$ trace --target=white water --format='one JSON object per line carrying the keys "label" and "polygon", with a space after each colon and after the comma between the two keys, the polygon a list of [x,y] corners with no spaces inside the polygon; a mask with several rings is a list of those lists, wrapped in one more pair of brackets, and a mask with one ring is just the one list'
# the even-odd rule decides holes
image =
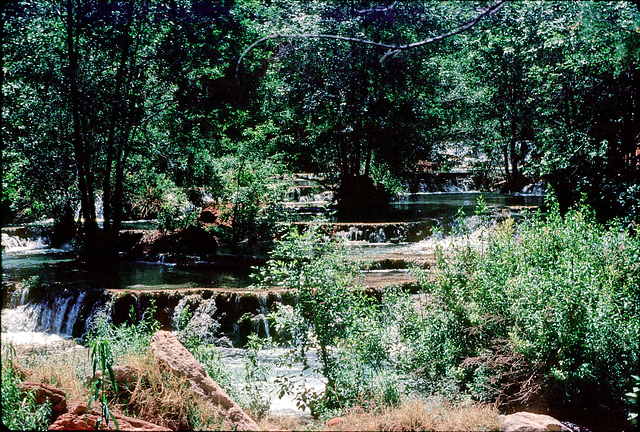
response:
{"label": "white water", "polygon": [[[2,335],[18,334],[25,335],[29,333],[38,334],[57,335],[58,337],[67,338],[71,337],[73,328],[77,320],[79,312],[84,303],[86,293],[82,292],[77,296],[59,297],[53,300],[52,303],[34,303],[20,304],[12,308],[3,309],[1,314],[2,324]],[[25,294],[21,294],[23,299]]]}
{"label": "white water", "polygon": [[[270,398],[270,412],[282,415],[299,415],[304,413],[309,414],[309,409],[299,410],[296,405],[295,395],[285,394],[282,399],[278,398],[280,391],[279,385],[275,382],[278,377],[285,376],[308,389],[320,393],[324,390],[326,381],[320,374],[312,372],[311,369],[304,370],[300,364],[293,365],[291,368],[279,365],[279,358],[288,351],[282,347],[258,350],[258,362],[265,366],[267,373],[265,389]],[[235,392],[241,394],[245,391],[246,381],[246,366],[248,362],[245,349],[233,348],[216,348],[227,371],[230,375]],[[312,351],[309,355],[309,361],[312,368],[319,366],[316,354]]]}
{"label": "white water", "polygon": [[17,236],[12,236],[6,233],[2,233],[2,240],[3,252],[10,253],[18,253],[31,252],[37,250],[43,250],[48,248],[48,246],[42,237],[32,238],[24,238]]}
{"label": "white water", "polygon": [[208,343],[214,343],[214,336],[217,332],[219,324],[215,318],[217,309],[216,307],[215,296],[204,300],[200,294],[190,294],[182,297],[175,308],[172,318],[174,328],[181,328],[190,335],[197,337],[201,341]]}

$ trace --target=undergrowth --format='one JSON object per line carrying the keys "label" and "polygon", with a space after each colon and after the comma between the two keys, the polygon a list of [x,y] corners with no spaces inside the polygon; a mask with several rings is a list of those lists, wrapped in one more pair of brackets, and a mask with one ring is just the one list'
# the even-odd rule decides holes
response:
{"label": "undergrowth", "polygon": [[[600,225],[589,208],[582,205],[561,215],[556,203],[550,200],[548,215],[534,214],[518,224],[511,218],[489,228],[489,218],[482,219],[483,230],[477,236],[462,228],[453,233],[457,237],[436,252],[436,262],[430,270],[414,270],[422,289],[417,295],[390,288],[379,298],[359,286],[358,268],[346,260],[340,244],[327,238],[318,227],[301,234],[293,231],[277,245],[262,276],[266,283],[293,290],[300,296],[297,305],[281,308],[272,318],[279,333],[288,335],[292,347],[282,363],[314,368],[327,379],[324,392],[308,390],[292,377],[280,377],[281,393],[291,393],[301,407],[309,406],[314,414],[327,418],[358,405],[367,409],[398,404],[404,394],[425,397],[438,394],[458,403],[471,400],[496,403],[509,409],[526,407],[566,409],[596,407],[611,410],[630,409],[625,395],[632,386],[631,375],[638,375],[640,344],[640,238],[631,236],[618,224]],[[312,352],[317,352],[318,363],[311,362]]]}
{"label": "undergrowth", "polygon": [[48,428],[51,415],[51,407],[49,401],[42,404],[37,404],[36,397],[33,391],[29,392],[24,392],[21,387],[21,381],[15,368],[14,359],[15,355],[11,346],[3,346],[2,359],[2,379],[1,383],[2,407],[1,414],[2,424],[9,430],[43,430]]}
{"label": "undergrowth", "polygon": [[623,405],[632,374],[637,374],[640,348],[640,239],[631,237],[618,225],[603,226],[596,222],[593,212],[584,205],[561,215],[555,202],[551,202],[549,214],[543,218],[539,214],[518,225],[511,219],[502,222],[489,235],[483,247],[457,246],[452,255],[441,253],[434,271],[420,275],[423,287],[432,298],[419,313],[424,318],[403,329],[411,341],[416,334],[423,343],[409,343],[414,349],[408,360],[424,381],[421,385],[429,389],[450,385],[481,400],[497,400],[503,404],[519,406],[602,406],[613,408]]}

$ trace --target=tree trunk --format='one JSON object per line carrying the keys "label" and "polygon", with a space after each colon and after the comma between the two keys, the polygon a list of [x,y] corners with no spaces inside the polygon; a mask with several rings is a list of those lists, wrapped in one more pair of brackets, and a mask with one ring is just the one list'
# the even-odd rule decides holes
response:
{"label": "tree trunk", "polygon": [[73,125],[72,138],[81,202],[81,215],[84,219],[84,226],[85,236],[92,237],[97,229],[97,223],[95,213],[95,198],[93,195],[93,187],[90,183],[91,178],[88,172],[90,169],[83,139],[82,126],[82,122],[80,116],[80,98],[77,81],[78,59],[74,41],[75,35],[75,25],[72,0],[68,0],[67,5],[67,44],[69,63],[68,74],[70,103]]}

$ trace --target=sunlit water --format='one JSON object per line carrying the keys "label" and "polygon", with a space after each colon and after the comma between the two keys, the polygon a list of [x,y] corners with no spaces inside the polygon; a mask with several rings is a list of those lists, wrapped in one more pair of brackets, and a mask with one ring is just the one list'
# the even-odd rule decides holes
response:
{"label": "sunlit water", "polygon": [[[311,370],[318,367],[317,357],[313,351],[308,356],[311,369],[304,370],[301,364],[295,364],[291,367],[280,364],[279,358],[287,352],[284,348],[259,349],[258,356],[258,362],[265,367],[267,373],[265,385],[261,387],[267,392],[270,403],[270,412],[285,415],[296,415],[309,412],[308,408],[302,410],[297,407],[297,402],[294,395],[285,394],[280,398],[280,385],[275,381],[284,376],[317,393],[323,392],[326,380],[319,374]],[[246,385],[252,385],[245,380],[248,361],[245,349],[233,348],[218,348],[218,352],[225,367],[231,378],[233,390],[238,394],[246,396]]]}

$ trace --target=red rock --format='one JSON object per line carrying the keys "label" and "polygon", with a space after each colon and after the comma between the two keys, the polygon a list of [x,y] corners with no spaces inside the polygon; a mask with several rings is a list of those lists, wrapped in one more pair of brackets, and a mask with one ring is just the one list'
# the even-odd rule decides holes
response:
{"label": "red rock", "polygon": [[[118,386],[125,384],[132,384],[137,382],[140,371],[134,367],[126,365],[120,366],[113,366],[114,377],[116,382]],[[98,379],[103,373],[99,370],[94,374],[94,379]]]}
{"label": "red rock", "polygon": [[340,424],[343,424],[345,421],[345,419],[341,417],[337,417],[329,420],[326,424],[326,426],[332,426]]}
{"label": "red rock", "polygon": [[225,426],[232,430],[245,431],[260,431],[259,427],[226,393],[214,380],[209,377],[205,369],[179,341],[174,335],[167,331],[158,331],[152,336],[150,349],[156,361],[178,376],[185,376],[190,384],[192,391],[205,401],[215,406],[226,420]]}
{"label": "red rock", "polygon": [[571,430],[559,421],[554,418],[547,415],[537,414],[526,412],[520,412],[512,414],[500,416],[505,432],[532,432],[559,431],[570,432]]}
{"label": "red rock", "polygon": [[[49,430],[95,430],[99,416],[94,414],[85,414],[81,415],[70,413],[64,413],[54,423],[50,425]],[[171,429],[153,424],[148,422],[128,417],[118,414],[114,414],[117,420],[120,431],[171,431]],[[116,430],[114,420],[110,419],[108,429],[103,424],[102,429],[105,430]]]}
{"label": "red rock", "polygon": [[40,405],[48,401],[51,403],[52,416],[51,420],[55,420],[60,415],[66,412],[67,408],[66,394],[63,391],[52,386],[40,383],[28,382],[23,382],[20,387],[26,392],[32,391],[35,392],[36,398],[36,403]]}

